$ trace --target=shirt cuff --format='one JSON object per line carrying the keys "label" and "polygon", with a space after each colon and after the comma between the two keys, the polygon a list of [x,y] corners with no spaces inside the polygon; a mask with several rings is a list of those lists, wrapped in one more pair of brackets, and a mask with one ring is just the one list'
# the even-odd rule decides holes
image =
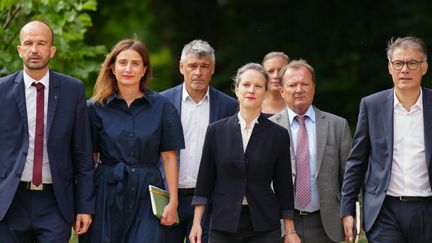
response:
{"label": "shirt cuff", "polygon": [[207,205],[208,201],[209,200],[205,197],[199,196],[194,196],[192,200],[192,201],[191,205],[193,206],[200,205]]}
{"label": "shirt cuff", "polygon": [[294,210],[281,210],[281,218],[286,219],[294,219]]}

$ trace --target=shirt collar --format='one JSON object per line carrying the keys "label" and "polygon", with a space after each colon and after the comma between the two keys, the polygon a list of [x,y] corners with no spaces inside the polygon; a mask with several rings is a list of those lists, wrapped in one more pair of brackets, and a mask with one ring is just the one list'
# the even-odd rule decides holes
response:
{"label": "shirt collar", "polygon": [[[154,92],[150,90],[146,89],[143,96],[140,97],[135,100],[141,100],[145,101],[150,104],[154,98],[155,92]],[[117,91],[114,92],[114,93],[106,98],[106,103],[108,104],[112,102],[114,100],[122,100],[124,99],[119,96]]]}
{"label": "shirt collar", "polygon": [[[418,107],[420,111],[421,110],[423,109],[422,94],[422,89],[420,89],[420,94],[415,104],[411,107],[410,108],[411,111],[413,109],[411,108]],[[395,90],[394,93],[394,108],[398,107],[396,106],[403,107],[403,105],[402,105],[397,97]]]}
{"label": "shirt collar", "polygon": [[[304,115],[305,116],[307,116],[314,124],[315,122],[315,109],[314,111],[312,104],[308,109]],[[288,107],[287,106],[289,121],[289,123],[291,126],[295,118],[298,114],[297,114],[292,110]]]}
{"label": "shirt collar", "polygon": [[49,86],[49,71],[39,80],[35,80],[32,78],[23,70],[23,75],[24,83],[27,88],[30,88],[33,83],[38,83],[38,82],[42,83],[45,87],[45,90],[47,90]]}
{"label": "shirt collar", "polygon": [[[246,127],[246,122],[242,117],[240,114],[240,112],[238,112],[237,115],[239,120],[239,124],[240,124],[242,128]],[[259,114],[257,117],[253,119],[251,123],[251,127],[253,127],[255,124],[259,124],[258,123]]]}
{"label": "shirt collar", "polygon": [[[192,98],[187,91],[185,86],[186,86],[183,82],[182,93],[182,101],[184,102],[188,99],[193,102],[195,103],[195,102]],[[209,87],[208,85],[206,93],[201,101],[197,102],[200,103],[205,100],[207,99],[208,101],[209,97]]]}

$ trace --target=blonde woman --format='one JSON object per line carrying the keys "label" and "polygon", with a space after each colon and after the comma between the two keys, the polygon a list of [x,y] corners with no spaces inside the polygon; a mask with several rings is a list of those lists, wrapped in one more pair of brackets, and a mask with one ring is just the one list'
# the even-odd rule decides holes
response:
{"label": "blonde woman", "polygon": [[[292,184],[289,146],[290,142],[287,130],[273,123],[261,115],[261,107],[268,86],[269,76],[260,64],[249,63],[240,68],[234,79],[235,93],[239,103],[239,112],[232,116],[211,124],[207,129],[196,189],[192,203],[195,207],[194,221],[189,238],[193,243],[200,242],[201,234],[201,218],[210,198],[213,207],[211,217],[209,243],[264,242],[279,243],[281,234],[280,228],[280,217],[284,218],[284,225],[287,236],[284,242],[300,242],[294,230],[293,215],[293,189]],[[271,181],[274,186],[274,192],[271,187]]]}

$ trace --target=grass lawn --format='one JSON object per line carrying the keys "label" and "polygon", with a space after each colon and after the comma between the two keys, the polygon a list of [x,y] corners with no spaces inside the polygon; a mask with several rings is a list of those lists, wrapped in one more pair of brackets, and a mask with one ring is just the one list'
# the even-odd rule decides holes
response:
{"label": "grass lawn", "polygon": [[78,241],[76,236],[74,232],[72,232],[72,235],[70,241],[69,239],[69,243],[77,243]]}

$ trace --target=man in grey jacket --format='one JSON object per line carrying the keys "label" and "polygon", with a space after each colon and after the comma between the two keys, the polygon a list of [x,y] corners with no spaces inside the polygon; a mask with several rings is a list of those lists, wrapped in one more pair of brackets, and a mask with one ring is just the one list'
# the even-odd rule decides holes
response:
{"label": "man in grey jacket", "polygon": [[320,110],[312,105],[315,92],[315,78],[314,69],[305,60],[293,60],[281,72],[281,94],[287,104],[287,108],[269,118],[289,131],[291,139],[291,146],[292,176],[294,184],[295,198],[295,211],[294,218],[296,232],[286,232],[286,234],[297,234],[303,242],[319,243],[328,242],[339,242],[344,240],[344,233],[342,223],[339,214],[340,207],[341,189],[346,161],[351,147],[351,134],[347,121],[343,118]]}

